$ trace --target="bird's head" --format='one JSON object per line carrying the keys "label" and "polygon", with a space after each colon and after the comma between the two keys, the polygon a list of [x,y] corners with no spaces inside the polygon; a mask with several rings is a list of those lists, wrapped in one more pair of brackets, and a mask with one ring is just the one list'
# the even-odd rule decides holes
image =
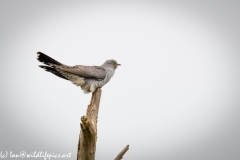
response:
{"label": "bird's head", "polygon": [[116,60],[108,60],[102,65],[107,66],[115,69],[119,66],[121,66],[121,64],[118,64]]}

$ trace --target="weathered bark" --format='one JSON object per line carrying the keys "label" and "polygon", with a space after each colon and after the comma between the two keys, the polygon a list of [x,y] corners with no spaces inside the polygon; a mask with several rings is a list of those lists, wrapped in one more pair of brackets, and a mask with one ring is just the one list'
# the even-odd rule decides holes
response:
{"label": "weathered bark", "polygon": [[[82,116],[81,119],[81,123],[82,121],[81,125],[80,123],[81,129],[79,137],[78,148],[77,160],[95,160],[96,145],[97,137],[97,130],[98,112],[100,103],[101,93],[101,88],[98,88],[92,95],[91,101],[87,109],[86,116]],[[129,145],[127,145],[118,155],[115,159],[116,160],[121,160],[123,156],[127,151],[129,149]]]}
{"label": "weathered bark", "polygon": [[92,98],[90,103],[88,106],[86,116],[82,116],[81,119],[82,123],[80,124],[81,128],[80,135],[79,134],[78,151],[77,160],[94,160],[95,158],[96,147],[97,135],[97,129],[98,113],[101,95],[101,89],[99,88],[92,94]]}
{"label": "weathered bark", "polygon": [[123,148],[123,149],[117,156],[114,160],[121,160],[122,159],[124,154],[126,153],[129,148],[129,145],[127,145],[127,146]]}

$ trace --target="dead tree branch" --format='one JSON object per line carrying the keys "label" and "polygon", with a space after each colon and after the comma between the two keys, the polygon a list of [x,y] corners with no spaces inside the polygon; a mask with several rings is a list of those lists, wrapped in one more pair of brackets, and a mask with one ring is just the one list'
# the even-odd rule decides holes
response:
{"label": "dead tree branch", "polygon": [[98,113],[101,95],[101,89],[99,88],[92,94],[92,98],[90,103],[88,106],[86,116],[82,116],[81,118],[81,122],[83,123],[80,124],[81,128],[80,135],[79,134],[78,151],[77,160],[94,160],[95,158],[96,147],[97,135],[97,127]]}
{"label": "dead tree branch", "polygon": [[[82,116],[81,119],[81,123],[80,125],[81,129],[79,137],[78,145],[78,149],[77,160],[95,160],[96,145],[97,137],[97,132],[98,112],[100,103],[101,93],[102,92],[100,88],[99,88],[94,92],[93,91],[92,96],[90,104],[89,104],[87,109],[86,116]],[[116,160],[121,160],[123,156],[127,151],[129,149],[129,145],[127,145],[118,155],[115,159]]]}
{"label": "dead tree branch", "polygon": [[127,146],[123,148],[123,149],[117,156],[114,160],[121,160],[122,159],[124,154],[126,153],[129,148],[129,145],[127,145]]}

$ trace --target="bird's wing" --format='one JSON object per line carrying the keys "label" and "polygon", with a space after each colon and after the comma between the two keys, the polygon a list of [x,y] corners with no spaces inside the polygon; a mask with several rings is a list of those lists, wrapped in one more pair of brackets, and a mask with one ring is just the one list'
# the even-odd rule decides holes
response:
{"label": "bird's wing", "polygon": [[58,65],[54,65],[54,68],[61,69],[59,70],[65,71],[69,73],[70,73],[83,77],[89,78],[104,79],[106,75],[106,71],[102,68],[97,66],[85,66],[81,65],[71,66]]}

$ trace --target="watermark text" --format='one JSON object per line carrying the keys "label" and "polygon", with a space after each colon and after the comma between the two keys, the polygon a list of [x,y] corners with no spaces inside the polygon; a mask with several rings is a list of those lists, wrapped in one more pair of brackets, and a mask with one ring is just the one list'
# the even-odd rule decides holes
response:
{"label": "watermark text", "polygon": [[6,159],[10,158],[14,159],[21,158],[43,158],[44,160],[48,160],[56,158],[57,160],[57,158],[62,159],[71,158],[71,152],[66,154],[57,154],[53,152],[54,153],[48,153],[47,151],[43,152],[44,151],[37,151],[39,152],[35,151],[30,153],[25,152],[27,151],[22,151],[18,153],[15,153],[11,151],[7,152],[9,151],[0,151],[0,159],[5,159],[6,157]]}

